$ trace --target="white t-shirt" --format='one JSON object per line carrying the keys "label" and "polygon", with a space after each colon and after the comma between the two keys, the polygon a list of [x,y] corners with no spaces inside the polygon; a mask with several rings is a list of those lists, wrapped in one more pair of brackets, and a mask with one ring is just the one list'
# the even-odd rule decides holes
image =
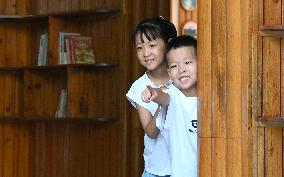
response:
{"label": "white t-shirt", "polygon": [[168,91],[170,98],[170,102],[168,108],[166,120],[163,135],[168,134],[169,138],[169,142],[171,157],[172,168],[172,172],[171,177],[197,177],[198,164],[197,155],[197,113],[198,97],[187,97],[177,88],[173,85],[170,85]]}
{"label": "white t-shirt", "polygon": [[[160,176],[170,175],[171,173],[171,167],[169,151],[169,147],[166,146],[166,142],[168,138],[166,133],[165,135],[164,135],[160,133],[156,139],[153,139],[149,138],[145,133],[144,138],[144,155],[145,171],[146,171],[152,174]],[[151,81],[147,75],[147,73],[143,73],[145,74],[142,76],[133,83],[130,89],[126,95],[127,98],[135,108],[137,108],[136,107],[135,103],[143,107],[151,112],[152,116],[153,116],[156,111],[158,107],[158,105],[154,102],[146,103],[142,101],[141,96],[142,91],[146,88],[147,85],[151,85],[150,86],[155,88],[160,87],[155,84]],[[160,120],[163,117],[159,116],[156,119],[157,122],[164,122]]]}

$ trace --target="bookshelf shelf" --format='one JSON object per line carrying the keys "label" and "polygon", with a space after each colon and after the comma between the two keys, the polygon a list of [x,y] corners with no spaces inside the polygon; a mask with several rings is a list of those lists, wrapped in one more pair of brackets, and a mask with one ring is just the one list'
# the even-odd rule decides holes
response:
{"label": "bookshelf shelf", "polygon": [[262,36],[273,37],[284,37],[284,25],[263,25],[265,26],[260,26],[259,30],[259,34]]}
{"label": "bookshelf shelf", "polygon": [[[85,69],[83,68],[91,69],[95,69],[93,70],[100,68],[100,69],[107,68],[113,68],[118,67],[118,64],[103,63],[100,63],[96,64],[63,64],[53,65],[39,66],[35,66],[25,67],[21,69],[36,70],[42,70],[59,69],[76,68],[80,68]],[[21,68],[20,66],[19,69]],[[13,69],[15,68],[10,68]],[[0,69],[1,71],[1,67]],[[5,69],[4,67],[3,69]]]}
{"label": "bookshelf shelf", "polygon": [[259,116],[258,119],[258,126],[265,127],[284,127],[284,117],[263,117]]}
{"label": "bookshelf shelf", "polygon": [[15,22],[34,22],[38,21],[38,22],[42,21],[46,21],[48,20],[48,16],[46,15],[0,15],[0,22],[14,23]]}
{"label": "bookshelf shelf", "polygon": [[15,117],[3,116],[5,117],[0,117],[0,122],[18,122],[22,121],[33,122],[40,122],[38,121],[45,122],[84,122],[101,123],[114,123],[119,121],[119,118],[115,117],[72,117],[64,118],[46,117]]}
{"label": "bookshelf shelf", "polygon": [[2,72],[5,71],[3,72],[10,71],[24,71],[24,68],[26,67],[0,67],[0,72]]}
{"label": "bookshelf shelf", "polygon": [[11,23],[16,22],[28,22],[43,21],[47,21],[50,16],[57,17],[70,17],[75,18],[73,17],[78,17],[82,18],[87,17],[99,15],[110,14],[118,14],[122,11],[118,8],[99,8],[101,9],[89,10],[79,11],[75,11],[56,13],[52,13],[40,15],[3,15],[5,14],[0,15],[0,22],[7,22]]}
{"label": "bookshelf shelf", "polygon": [[3,71],[16,71],[33,70],[42,70],[59,69],[75,68],[90,69],[101,69],[114,68],[118,67],[118,64],[104,63],[99,63],[95,64],[65,64],[55,65],[37,66],[28,66],[10,67],[0,67],[0,72]]}

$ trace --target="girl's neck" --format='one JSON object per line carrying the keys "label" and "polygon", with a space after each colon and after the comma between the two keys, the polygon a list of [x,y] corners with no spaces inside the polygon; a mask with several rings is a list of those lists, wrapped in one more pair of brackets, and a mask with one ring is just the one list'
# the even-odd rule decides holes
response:
{"label": "girl's neck", "polygon": [[167,84],[169,80],[169,76],[167,71],[167,67],[166,63],[164,64],[163,64],[159,67],[154,70],[148,71],[147,70],[147,74],[150,80],[154,83],[158,85],[162,85]]}

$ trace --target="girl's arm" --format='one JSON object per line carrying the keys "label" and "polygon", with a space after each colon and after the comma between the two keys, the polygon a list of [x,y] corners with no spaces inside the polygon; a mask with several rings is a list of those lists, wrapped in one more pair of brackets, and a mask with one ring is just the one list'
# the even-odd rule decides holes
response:
{"label": "girl's arm", "polygon": [[154,116],[152,117],[151,113],[148,110],[141,106],[137,104],[136,105],[138,112],[141,124],[143,128],[145,133],[147,134],[147,136],[153,139],[157,138],[157,137],[160,132],[159,128],[156,125],[156,118],[159,112],[159,107],[157,110]]}

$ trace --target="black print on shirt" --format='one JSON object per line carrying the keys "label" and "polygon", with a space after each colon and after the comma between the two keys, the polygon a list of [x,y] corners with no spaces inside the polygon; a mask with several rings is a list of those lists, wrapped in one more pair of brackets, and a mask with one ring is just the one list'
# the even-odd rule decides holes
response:
{"label": "black print on shirt", "polygon": [[191,123],[191,128],[190,126],[189,131],[193,133],[197,133],[197,120],[192,120]]}

